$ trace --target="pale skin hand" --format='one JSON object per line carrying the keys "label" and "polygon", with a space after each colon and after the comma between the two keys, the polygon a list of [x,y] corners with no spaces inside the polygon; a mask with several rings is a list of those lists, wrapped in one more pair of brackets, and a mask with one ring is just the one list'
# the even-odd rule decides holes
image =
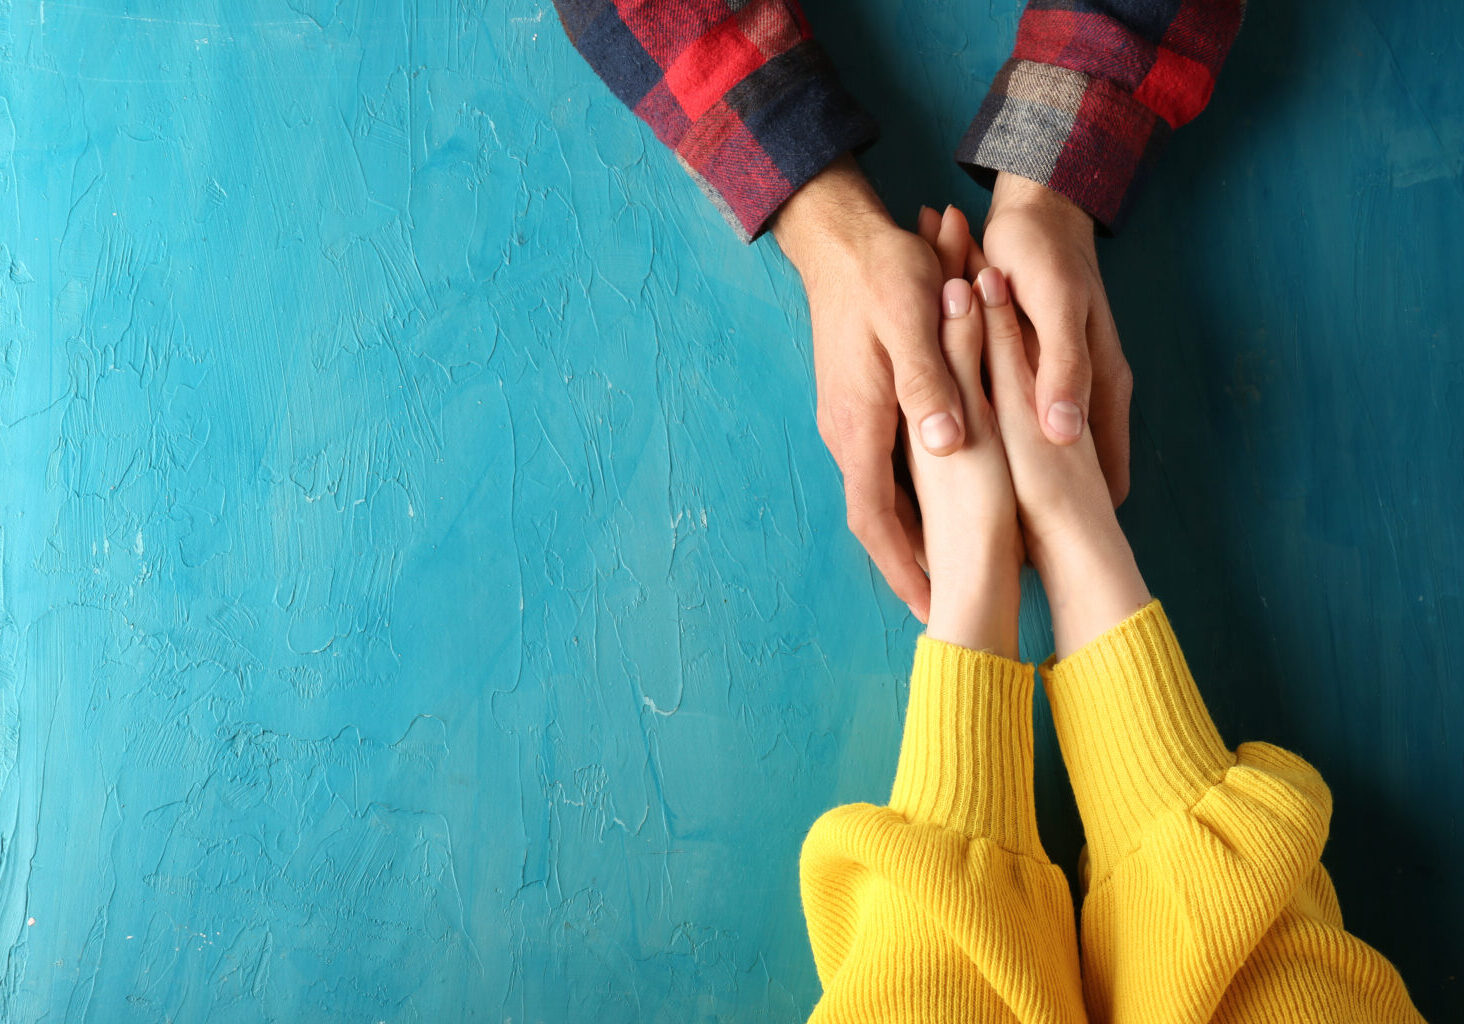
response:
{"label": "pale skin hand", "polygon": [[967,223],[959,212],[950,207],[942,217],[922,210],[920,232],[931,240],[947,278],[942,291],[940,345],[956,383],[967,418],[965,441],[957,451],[939,459],[916,446],[906,449],[922,515],[932,603],[926,633],[935,639],[1016,659],[1022,552],[1015,495],[995,415],[982,384],[983,312],[964,273],[969,265],[980,264],[980,253],[970,241]]}
{"label": "pale skin hand", "polygon": [[[1090,431],[1087,427],[1068,445],[1052,445],[1041,426],[1034,363],[1039,347],[1033,327],[1021,321],[1002,273],[986,266],[959,212],[949,207],[943,216],[922,209],[919,230],[935,250],[948,279],[943,288],[940,342],[967,411],[967,439],[954,454],[938,459],[914,448],[908,454],[922,514],[932,593],[927,636],[1016,659],[1020,590],[1018,574],[1025,551],[1043,578],[1052,611],[1057,654],[1064,658],[1149,602],[1149,593],[1118,523]],[[975,291],[964,279],[966,273],[976,277]],[[984,363],[988,382],[983,389],[981,369]]]}
{"label": "pale skin hand", "polygon": [[1124,357],[1097,264],[1092,218],[1062,195],[1035,182],[1002,171],[997,177],[981,243],[987,262],[1003,271],[1021,315],[1035,328],[1038,345],[1035,391],[1040,427],[1049,441],[1058,445],[1075,444],[1089,426],[1113,505],[1119,505],[1129,490],[1129,409],[1133,378]]}
{"label": "pale skin hand", "polygon": [[978,273],[977,286],[984,309],[986,367],[990,381],[990,393],[1014,489],[1027,553],[1042,578],[1051,608],[1057,657],[1065,657],[1131,615],[1151,599],[1115,515],[1091,431],[1085,426],[1078,437],[1064,447],[1050,444],[1039,419],[1038,377],[1031,364],[1038,345],[1031,326],[1021,324],[1002,273],[993,266]]}
{"label": "pale skin hand", "polygon": [[919,534],[907,497],[895,486],[892,460],[900,414],[913,425],[924,450],[939,457],[960,448],[966,428],[959,396],[938,346],[939,300],[944,277],[931,245],[897,227],[852,158],[845,155],[807,183],[784,204],[771,225],[774,236],[802,278],[809,302],[818,397],[817,420],[820,434],[843,473],[849,526],[899,598],[924,622],[929,615],[930,585],[918,562]]}

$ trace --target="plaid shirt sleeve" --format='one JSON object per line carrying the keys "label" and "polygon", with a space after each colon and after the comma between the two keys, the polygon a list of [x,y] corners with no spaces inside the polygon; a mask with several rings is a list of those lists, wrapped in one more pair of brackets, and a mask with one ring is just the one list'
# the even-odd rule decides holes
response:
{"label": "plaid shirt sleeve", "polygon": [[976,117],[958,147],[956,159],[980,182],[990,187],[1001,170],[1039,182],[1071,199],[1110,232],[1121,226],[1148,171],[1172,131],[1197,116],[1209,101],[1217,74],[1240,27],[1245,0],[1031,0],[1022,16],[1013,55],[1002,67]]}
{"label": "plaid shirt sleeve", "polygon": [[611,89],[668,146],[745,242],[757,237],[778,207],[809,179],[844,152],[863,148],[877,137],[877,124],[843,89],[830,62],[813,38],[797,0],[554,0],[570,41]]}

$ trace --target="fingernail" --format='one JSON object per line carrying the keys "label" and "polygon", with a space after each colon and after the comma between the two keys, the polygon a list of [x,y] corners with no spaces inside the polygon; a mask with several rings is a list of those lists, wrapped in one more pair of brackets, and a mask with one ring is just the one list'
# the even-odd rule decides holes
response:
{"label": "fingernail", "polygon": [[997,307],[1006,304],[1008,300],[1008,291],[1006,282],[1000,270],[994,267],[986,267],[978,274],[977,283],[980,289],[983,303],[988,307]]}
{"label": "fingernail", "polygon": [[938,449],[946,447],[954,443],[959,435],[959,428],[954,418],[948,413],[941,412],[928,416],[921,422],[920,431],[922,442],[927,449]]}
{"label": "fingernail", "polygon": [[946,318],[964,317],[971,311],[972,293],[969,283],[963,279],[957,278],[946,281],[943,290],[943,301]]}
{"label": "fingernail", "polygon": [[1083,417],[1080,409],[1076,404],[1066,401],[1059,401],[1050,406],[1047,415],[1047,424],[1055,432],[1063,437],[1076,438],[1082,433]]}

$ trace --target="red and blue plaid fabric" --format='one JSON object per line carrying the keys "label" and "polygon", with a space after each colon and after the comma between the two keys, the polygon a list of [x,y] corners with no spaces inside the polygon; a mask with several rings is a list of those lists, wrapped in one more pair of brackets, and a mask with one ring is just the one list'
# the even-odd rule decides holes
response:
{"label": "red and blue plaid fabric", "polygon": [[571,41],[612,90],[667,144],[744,240],[756,238],[777,208],[798,188],[842,153],[868,145],[878,134],[877,124],[843,89],[831,64],[813,39],[799,6],[791,0],[554,0]]}
{"label": "red and blue plaid fabric", "polygon": [[1070,198],[1109,230],[1116,230],[1125,218],[1148,171],[1172,131],[1197,116],[1210,100],[1216,77],[1240,27],[1245,0],[1030,0],[1021,20],[1013,56],[1003,65],[976,117],[957,149],[956,158],[977,180],[989,186],[999,170],[1014,173],[1043,184]]}
{"label": "red and blue plaid fabric", "polygon": [[[874,120],[852,100],[814,39],[796,0],[554,0],[569,38],[616,95],[639,115],[679,159],[744,240],[753,239],[792,192],[841,154],[867,145],[878,135]],[[1241,20],[1245,0],[1031,0],[1019,24],[1017,43],[956,152],[957,160],[986,185],[1002,170],[1022,175],[1068,196],[1108,229],[1117,229],[1167,135],[1204,109]]]}

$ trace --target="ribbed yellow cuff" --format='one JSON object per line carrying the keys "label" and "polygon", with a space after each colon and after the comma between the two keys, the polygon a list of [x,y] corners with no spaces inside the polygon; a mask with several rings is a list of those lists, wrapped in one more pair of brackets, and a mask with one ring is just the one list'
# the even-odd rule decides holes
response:
{"label": "ribbed yellow cuff", "polygon": [[921,636],[917,644],[904,734],[890,807],[914,821],[936,824],[975,838],[986,838],[1011,851],[1045,860],[1037,834],[1032,784],[1033,770],[1032,706],[1034,674],[1032,666]]}
{"label": "ribbed yellow cuff", "polygon": [[1234,763],[1234,757],[1224,744],[1209,715],[1160,603],[1155,600],[1066,658],[1044,667],[1044,679],[1058,738],[1085,828],[1092,878],[1101,878],[1118,859],[1137,846],[1145,827],[1167,812],[1188,810]]}

